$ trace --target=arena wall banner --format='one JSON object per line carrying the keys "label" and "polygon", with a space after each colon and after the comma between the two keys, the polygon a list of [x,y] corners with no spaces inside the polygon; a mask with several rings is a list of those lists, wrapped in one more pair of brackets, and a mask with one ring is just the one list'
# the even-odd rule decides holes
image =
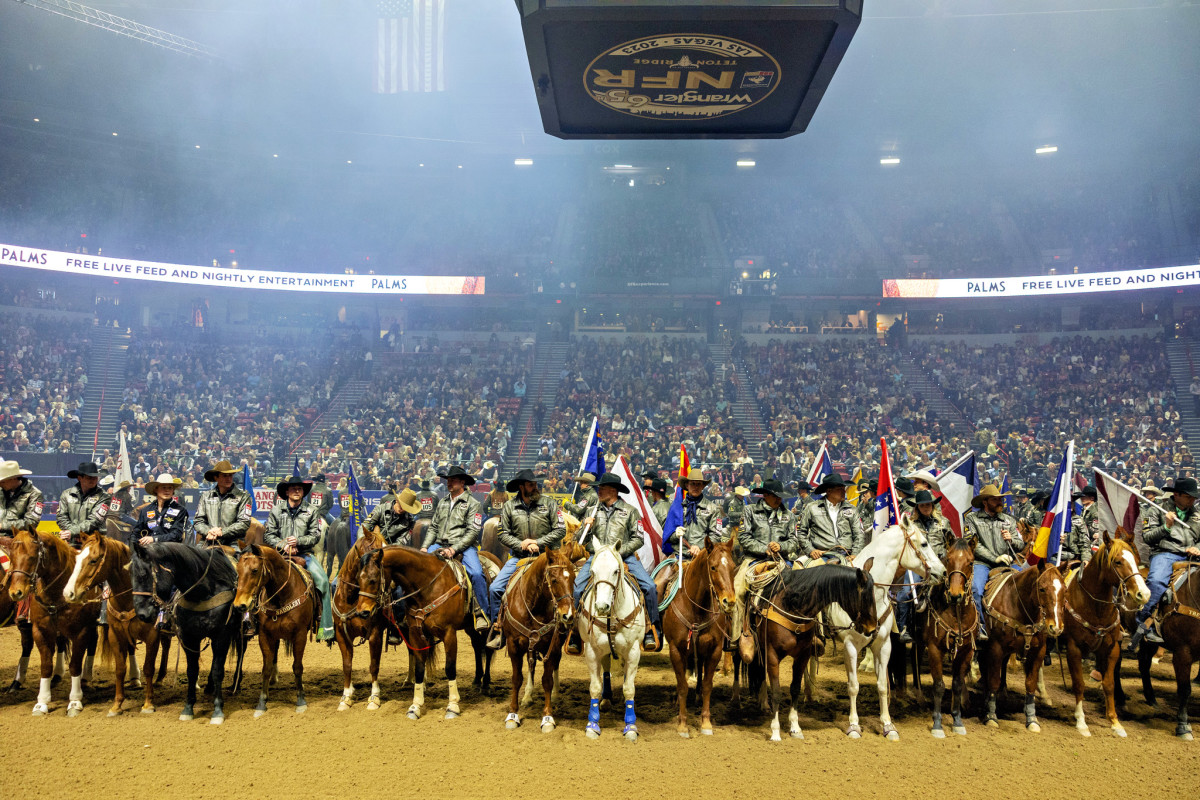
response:
{"label": "arena wall banner", "polygon": [[1200,285],[1200,264],[1196,265],[1117,271],[1055,275],[957,279],[887,279],[883,281],[883,296],[889,298],[983,298],[1104,293],[1140,289],[1175,288]]}
{"label": "arena wall banner", "polygon": [[358,275],[338,273],[307,273],[192,266],[105,257],[0,244],[0,265],[106,278],[153,281],[191,287],[199,286],[290,291],[398,295],[483,295],[485,288],[485,278],[481,276]]}

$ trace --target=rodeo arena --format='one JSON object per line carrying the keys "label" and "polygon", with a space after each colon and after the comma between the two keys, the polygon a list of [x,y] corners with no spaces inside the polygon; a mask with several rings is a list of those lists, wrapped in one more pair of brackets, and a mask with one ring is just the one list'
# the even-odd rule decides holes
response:
{"label": "rodeo arena", "polygon": [[1196,790],[1200,767],[1189,714],[1200,669],[1200,222],[1200,3],[1184,0],[288,0],[0,1],[0,736],[6,744],[0,781],[8,797],[147,796],[533,798],[872,796],[1149,798]]}

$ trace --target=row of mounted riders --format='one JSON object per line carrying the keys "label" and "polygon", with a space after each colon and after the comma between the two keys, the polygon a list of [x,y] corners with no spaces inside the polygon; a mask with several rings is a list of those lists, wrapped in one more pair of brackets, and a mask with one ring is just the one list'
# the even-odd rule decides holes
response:
{"label": "row of mounted riders", "polygon": [[[1046,561],[1025,570],[994,569],[983,598],[990,636],[977,642],[980,625],[970,588],[974,557],[969,541],[958,539],[940,560],[920,530],[902,523],[877,535],[847,566],[817,563],[800,570],[768,561],[753,568],[746,623],[755,643],[747,677],[771,719],[771,740],[781,739],[779,666],[788,655],[794,658],[788,715],[790,735],[802,739],[797,707],[801,690],[809,700],[826,637],[836,637],[844,654],[850,701],[848,736],[861,737],[857,707],[859,654],[872,650],[884,736],[899,738],[888,711],[889,674],[903,687],[905,660],[888,669],[897,626],[893,593],[907,570],[924,581],[913,651],[914,677],[925,652],[933,688],[933,736],[941,738],[946,668],[950,671],[952,730],[965,735],[963,712],[971,663],[979,659],[986,724],[997,726],[996,698],[1013,655],[1025,666],[1025,728],[1037,732],[1036,701],[1048,644],[1057,637],[1071,669],[1077,730],[1089,736],[1084,714],[1083,656],[1093,653],[1104,691],[1106,717],[1115,734],[1125,735],[1116,713],[1124,698],[1119,678],[1122,634],[1148,593],[1130,534],[1106,537],[1092,560],[1069,577]],[[14,619],[18,602],[28,599],[28,624],[21,624],[23,651],[13,688],[19,687],[33,644],[42,659],[35,715],[48,714],[56,653],[70,652],[69,717],[82,711],[82,680],[90,675],[102,603],[107,605],[107,624],[100,657],[113,660],[115,697],[108,716],[122,712],[128,660],[145,691],[142,713],[154,712],[154,683],[164,677],[170,637],[159,623],[167,615],[187,659],[187,697],[179,719],[193,719],[202,649],[212,648],[212,665],[206,689],[213,697],[212,724],[224,722],[224,667],[232,649],[236,662],[231,692],[240,688],[244,650],[243,615],[254,614],[264,663],[256,717],[265,713],[282,641],[292,650],[297,712],[304,712],[303,653],[319,617],[319,601],[303,568],[271,548],[244,539],[240,548],[128,543],[110,521],[108,534],[86,536],[77,551],[54,535],[23,531],[1,542],[12,562],[0,598],[0,623]],[[577,608],[571,596],[578,560],[588,555],[569,535],[561,547],[532,558],[511,581],[500,614],[513,673],[506,727],[519,727],[521,706],[530,702],[536,661],[543,660],[541,730],[553,731],[560,659],[571,630],[578,630],[591,676],[587,735],[599,736],[601,704],[611,698],[609,671],[614,657],[624,665],[624,736],[637,739],[634,689],[646,619],[642,596],[614,549],[601,547],[593,557],[591,581]],[[352,662],[356,643],[369,646],[371,685],[368,710],[380,706],[379,663],[388,628],[398,630],[407,644],[415,697],[407,715],[415,720],[423,714],[426,661],[436,643],[444,645],[448,719],[461,713],[456,672],[458,630],[469,633],[476,659],[475,687],[489,691],[491,653],[474,621],[466,576],[436,555],[385,542],[366,530],[342,558],[332,600],[335,634],[343,659],[344,688],[339,711],[353,705]],[[688,563],[663,615],[663,627],[677,681],[679,735],[688,736],[689,671],[695,673],[702,735],[712,733],[710,703],[713,680],[729,636],[735,602],[735,539],[707,546]],[[1200,565],[1182,561],[1156,622],[1173,659],[1178,695],[1176,735],[1191,739],[1187,710],[1193,654],[1200,650]],[[1143,642],[1138,657],[1147,703],[1156,701],[1148,670],[1157,646]],[[741,663],[735,658],[734,703],[739,701]],[[138,642],[146,646],[141,669],[134,658]]]}

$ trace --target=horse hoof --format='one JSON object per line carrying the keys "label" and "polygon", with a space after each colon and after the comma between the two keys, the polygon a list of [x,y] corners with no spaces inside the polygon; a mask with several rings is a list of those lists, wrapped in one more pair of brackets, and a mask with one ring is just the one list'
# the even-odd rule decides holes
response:
{"label": "horse hoof", "polygon": [[189,722],[194,720],[193,714],[181,713],[179,717],[179,721]]}
{"label": "horse hoof", "polygon": [[1186,732],[1178,735],[1178,737],[1183,741],[1193,741],[1193,734],[1190,732]]}
{"label": "horse hoof", "polygon": [[378,710],[381,705],[381,700],[379,696],[375,695],[370,697],[368,701],[367,708],[368,711]]}
{"label": "horse hoof", "polygon": [[933,738],[938,739],[945,739],[945,733],[943,729],[935,729],[931,731]]}
{"label": "horse hoof", "polygon": [[899,733],[895,730],[891,730],[886,733],[886,739],[889,741],[899,741],[900,737]]}
{"label": "horse hoof", "polygon": [[705,736],[709,736],[713,735],[713,729],[710,727],[707,728],[703,727],[700,730],[701,735]]}
{"label": "horse hoof", "polygon": [[856,740],[861,739],[861,733],[856,731],[848,732],[848,738]]}
{"label": "horse hoof", "polygon": [[421,708],[415,705],[411,705],[407,713],[407,718],[413,720],[419,720],[421,713]]}
{"label": "horse hoof", "polygon": [[688,739],[690,738],[690,733],[686,729],[678,731],[678,734],[681,738]]}
{"label": "horse hoof", "polygon": [[448,720],[452,719],[456,719],[460,716],[459,712],[448,709],[444,713],[444,718]]}
{"label": "horse hoof", "polygon": [[1041,731],[1040,724],[1035,721],[1027,724],[1026,728],[1028,732],[1033,733],[1040,733]]}
{"label": "horse hoof", "polygon": [[222,715],[223,716],[214,716],[210,718],[210,725],[215,725],[217,726],[222,725],[226,718]]}
{"label": "horse hoof", "polygon": [[965,726],[956,726],[952,728],[952,729],[955,734],[962,736],[967,736],[967,731]]}
{"label": "horse hoof", "polygon": [[552,717],[544,717],[540,725],[540,729],[542,733],[550,733],[554,731],[556,727],[556,724]]}
{"label": "horse hoof", "polygon": [[116,717],[120,715],[120,711],[113,710],[108,711],[106,717],[111,718]]}
{"label": "horse hoof", "polygon": [[351,705],[349,701],[343,699],[339,704],[336,711],[343,712],[349,710]]}
{"label": "horse hoof", "polygon": [[805,738],[801,730],[798,729],[790,731],[790,736],[795,739],[802,740]]}
{"label": "horse hoof", "polygon": [[140,713],[145,714],[152,714],[156,713],[156,707],[152,706],[145,706],[140,709]]}
{"label": "horse hoof", "polygon": [[32,716],[43,716],[48,715],[49,709],[47,705],[38,703],[33,707]]}
{"label": "horse hoof", "polygon": [[295,713],[300,714],[307,712],[307,704],[303,705],[297,705],[295,708]]}
{"label": "horse hoof", "polygon": [[781,742],[782,740],[779,731],[773,731],[768,741],[777,742]]}
{"label": "horse hoof", "polygon": [[624,732],[624,738],[628,741],[635,742],[638,738],[638,733],[636,729],[631,729]]}
{"label": "horse hoof", "polygon": [[993,728],[997,728],[999,727],[997,719],[988,719],[986,722],[986,727]]}
{"label": "horse hoof", "polygon": [[77,701],[73,701],[68,705],[67,716],[71,718],[77,717],[83,710],[82,704]]}
{"label": "horse hoof", "polygon": [[1118,726],[1112,729],[1114,735],[1119,738],[1127,738],[1127,733],[1123,727]]}
{"label": "horse hoof", "polygon": [[1091,737],[1091,733],[1090,729],[1086,726],[1077,728],[1080,735],[1086,738]]}
{"label": "horse hoof", "polygon": [[22,684],[14,680],[7,688],[6,691],[9,693],[14,693],[22,690],[23,688]]}
{"label": "horse hoof", "polygon": [[590,728],[586,730],[586,734],[587,738],[592,739],[600,739],[600,734],[599,730],[594,730]]}
{"label": "horse hoof", "polygon": [[262,717],[266,713],[266,709],[256,709],[253,714],[253,718],[257,719]]}

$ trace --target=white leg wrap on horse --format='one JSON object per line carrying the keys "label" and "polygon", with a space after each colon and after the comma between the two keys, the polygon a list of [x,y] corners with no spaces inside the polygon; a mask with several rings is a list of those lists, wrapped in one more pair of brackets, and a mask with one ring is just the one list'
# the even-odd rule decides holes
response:
{"label": "white leg wrap on horse", "polygon": [[770,741],[781,741],[780,730],[780,725],[778,712],[776,712],[772,720],[770,728],[771,732]]}
{"label": "white leg wrap on horse", "polygon": [[448,695],[448,705],[453,706],[456,710],[460,702],[459,689],[458,691],[457,679],[447,681]]}
{"label": "white leg wrap on horse", "polygon": [[51,699],[51,678],[42,678],[40,681],[39,690],[36,703],[33,710],[34,715],[46,714],[49,710],[48,705]]}
{"label": "white leg wrap on horse", "polygon": [[1076,704],[1075,713],[1076,728],[1083,736],[1090,736],[1090,731],[1086,722],[1084,708],[1082,702]]}
{"label": "white leg wrap on horse", "polygon": [[415,713],[419,716],[424,705],[425,699],[425,687],[423,682],[414,684],[414,690],[413,703],[410,709],[410,714]]}
{"label": "white leg wrap on horse", "polygon": [[22,683],[28,669],[29,657],[21,657],[18,662],[16,673],[13,681],[18,684]]}

